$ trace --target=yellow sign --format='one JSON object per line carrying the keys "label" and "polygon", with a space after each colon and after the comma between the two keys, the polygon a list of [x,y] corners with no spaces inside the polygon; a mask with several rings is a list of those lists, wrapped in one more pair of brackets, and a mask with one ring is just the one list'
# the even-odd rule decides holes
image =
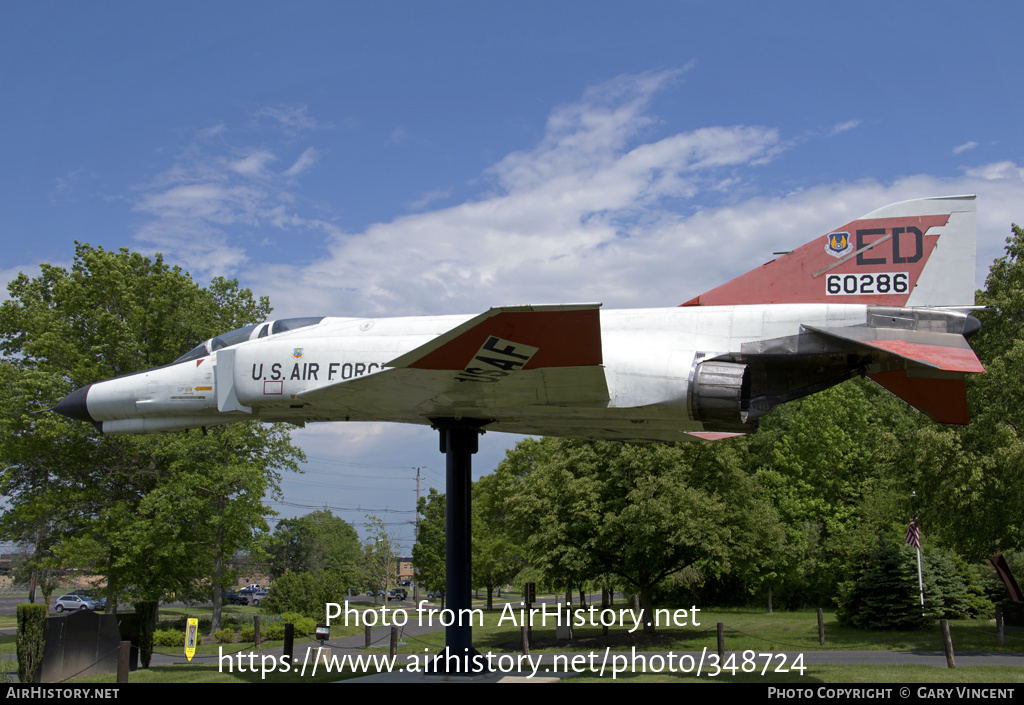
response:
{"label": "yellow sign", "polygon": [[189,663],[195,654],[198,637],[198,618],[188,618],[187,623],[185,646],[185,655]]}

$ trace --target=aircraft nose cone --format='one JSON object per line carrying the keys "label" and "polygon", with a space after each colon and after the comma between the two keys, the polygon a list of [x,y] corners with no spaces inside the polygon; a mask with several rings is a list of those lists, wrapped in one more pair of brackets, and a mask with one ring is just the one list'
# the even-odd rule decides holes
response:
{"label": "aircraft nose cone", "polygon": [[78,389],[69,394],[54,407],[54,411],[69,418],[90,423],[95,423],[95,419],[93,419],[89,413],[86,402],[88,393],[92,386],[91,384]]}

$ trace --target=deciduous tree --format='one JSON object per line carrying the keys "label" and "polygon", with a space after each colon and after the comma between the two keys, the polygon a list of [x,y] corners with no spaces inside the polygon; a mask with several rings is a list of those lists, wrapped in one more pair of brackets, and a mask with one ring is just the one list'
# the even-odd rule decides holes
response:
{"label": "deciduous tree", "polygon": [[0,399],[0,487],[8,502],[0,521],[0,534],[7,540],[33,542],[39,561],[90,570],[106,577],[111,606],[126,592],[136,601],[155,601],[169,591],[185,599],[208,595],[203,580],[217,579],[216,559],[252,546],[271,510],[263,502],[264,493],[274,491],[281,470],[294,469],[301,456],[282,428],[250,424],[199,432],[154,436],[100,436],[90,426],[45,412],[68,393],[95,381],[167,364],[204,339],[267,318],[270,304],[230,280],[216,278],[207,289],[199,287],[181,269],[127,250],[112,252],[79,243],[71,270],[43,264],[37,278],[21,274],[8,287],[10,299],[0,304],[0,379],[9,392]]}
{"label": "deciduous tree", "polygon": [[785,540],[772,508],[759,498],[756,486],[740,467],[735,449],[728,445],[700,444],[618,444],[544,439],[545,451],[538,453],[531,445],[537,441],[523,442],[538,462],[509,501],[510,511],[534,565],[549,575],[576,584],[608,574],[619,576],[637,591],[644,614],[644,631],[653,631],[654,589],[663,579],[691,565],[709,574],[743,570],[755,583],[760,570]]}
{"label": "deciduous tree", "polygon": [[444,590],[446,583],[446,507],[445,494],[438,493],[434,488],[430,488],[428,496],[418,498],[418,513],[424,518],[420,519],[417,540],[413,547],[413,562],[419,587],[434,590]]}
{"label": "deciduous tree", "polygon": [[362,554],[358,533],[351,525],[325,508],[296,518],[280,520],[266,543],[266,548],[271,557],[270,570],[275,579],[289,571],[315,572],[325,570],[347,576],[353,583]]}

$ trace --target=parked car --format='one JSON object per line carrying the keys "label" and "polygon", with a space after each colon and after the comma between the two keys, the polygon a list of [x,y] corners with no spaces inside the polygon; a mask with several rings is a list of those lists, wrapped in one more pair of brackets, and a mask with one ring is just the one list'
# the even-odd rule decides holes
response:
{"label": "parked car", "polygon": [[249,605],[249,596],[232,591],[226,590],[222,592],[222,601],[232,605]]}
{"label": "parked car", "polygon": [[389,591],[387,597],[388,601],[399,600],[399,601],[408,599],[408,594],[406,590],[402,588],[396,588]]}
{"label": "parked car", "polygon": [[78,589],[68,593],[70,595],[84,597],[96,602],[98,606],[94,609],[98,609],[102,610],[106,608],[107,602],[107,597],[97,596],[94,591],[86,589]]}
{"label": "parked car", "polygon": [[265,600],[270,591],[265,589],[261,589],[254,592],[250,595],[250,601],[253,606],[259,606],[263,600]]}
{"label": "parked car", "polygon": [[56,601],[54,609],[59,613],[66,611],[70,611],[93,610],[100,609],[100,603],[86,596],[69,594],[59,597]]}

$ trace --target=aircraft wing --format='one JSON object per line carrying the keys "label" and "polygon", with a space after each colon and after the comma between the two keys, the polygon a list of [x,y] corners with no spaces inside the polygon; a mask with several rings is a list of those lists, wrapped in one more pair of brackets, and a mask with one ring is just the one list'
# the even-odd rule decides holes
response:
{"label": "aircraft wing", "polygon": [[420,346],[388,362],[382,372],[303,392],[297,395],[300,402],[337,409],[353,408],[363,415],[374,407],[405,408],[416,417],[468,415],[479,409],[540,405],[604,403],[610,399],[602,361],[599,304],[521,306],[492,308]]}

